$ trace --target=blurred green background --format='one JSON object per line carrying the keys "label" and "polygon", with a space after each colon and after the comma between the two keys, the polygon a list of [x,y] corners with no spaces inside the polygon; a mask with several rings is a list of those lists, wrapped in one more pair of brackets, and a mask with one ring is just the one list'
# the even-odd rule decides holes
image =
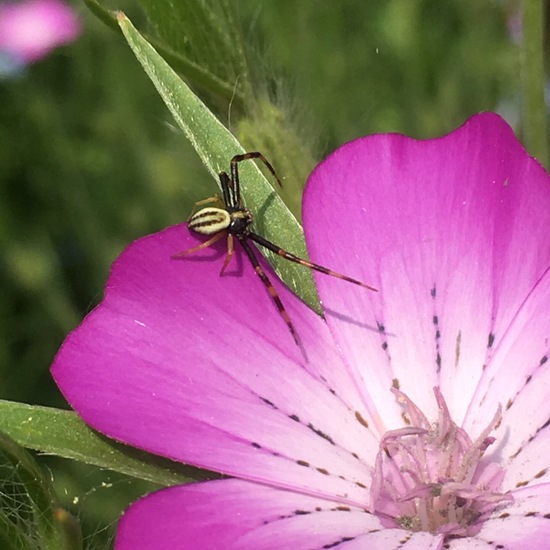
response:
{"label": "blurred green background", "polygon": [[[122,37],[99,21],[82,3],[74,3],[85,25],[81,39],[29,68],[18,78],[0,81],[0,398],[58,407],[67,407],[49,376],[49,364],[67,333],[99,302],[111,262],[132,240],[185,219],[194,201],[214,193],[217,185],[201,166],[197,156],[170,119],[169,114]],[[519,60],[517,4],[510,2],[467,0],[391,0],[334,2],[283,0],[277,2],[244,0],[229,2],[223,10],[212,6],[233,44],[229,51],[208,47],[209,32],[197,35],[198,20],[188,29],[172,28],[173,36],[184,42],[188,32],[195,62],[216,68],[245,98],[241,105],[198,84],[195,89],[248,148],[264,151],[285,179],[285,198],[296,211],[306,175],[315,162],[347,140],[374,132],[401,132],[421,139],[449,132],[478,110],[498,110],[515,126],[519,119]],[[120,509],[150,486],[66,461],[42,459],[51,470],[63,504],[83,521],[87,548],[108,548]],[[108,6],[124,9],[141,28],[156,33],[137,3],[125,1]],[[241,47],[251,77],[244,77],[232,54]],[[207,3],[185,1],[185,9],[203,8]],[[160,38],[170,44],[170,36],[159,31]]]}

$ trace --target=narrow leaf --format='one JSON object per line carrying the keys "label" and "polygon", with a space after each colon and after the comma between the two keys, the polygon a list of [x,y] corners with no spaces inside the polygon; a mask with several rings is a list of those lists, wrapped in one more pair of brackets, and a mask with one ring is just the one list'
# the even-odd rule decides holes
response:
{"label": "narrow leaf", "polygon": [[72,459],[115,471],[134,477],[166,485],[180,484],[199,479],[210,479],[217,475],[170,461],[113,441],[90,429],[75,413],[56,409],[0,400],[0,429],[22,446],[44,453]]}

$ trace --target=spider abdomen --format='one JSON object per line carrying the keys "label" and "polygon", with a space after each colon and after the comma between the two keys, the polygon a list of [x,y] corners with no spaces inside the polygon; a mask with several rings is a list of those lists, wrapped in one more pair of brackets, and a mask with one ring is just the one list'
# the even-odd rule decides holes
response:
{"label": "spider abdomen", "polygon": [[201,209],[190,218],[188,222],[188,228],[200,234],[207,235],[212,235],[228,228],[231,223],[231,216],[227,210],[214,207],[207,207]]}

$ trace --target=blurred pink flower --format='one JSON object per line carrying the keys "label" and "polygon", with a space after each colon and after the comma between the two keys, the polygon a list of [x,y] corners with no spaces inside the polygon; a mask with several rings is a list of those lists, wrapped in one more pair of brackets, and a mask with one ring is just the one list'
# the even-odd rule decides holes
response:
{"label": "blurred pink flower", "polygon": [[211,249],[185,261],[170,260],[171,255],[199,242],[182,224],[133,243],[113,265],[104,300],[66,340],[51,370],[66,399],[90,425],[113,438],[166,457],[237,478],[167,488],[139,500],[126,511],[119,525],[116,550],[220,549],[229,550],[321,549],[364,550],[517,550],[547,548],[550,537],[550,306],[550,179],[541,166],[527,155],[506,123],[494,114],[473,116],[464,126],[442,138],[420,142],[397,134],[365,137],[342,146],[319,165],[310,176],[304,198],[304,227],[311,259],[378,287],[378,294],[314,273],[327,320],[318,317],[278,282],[274,282],[299,333],[303,348],[298,348],[255,273],[237,249],[233,272],[219,278],[219,266],[213,265]]}
{"label": "blurred pink flower", "polygon": [[31,63],[46,56],[59,45],[68,43],[76,39],[81,31],[81,25],[74,11],[66,4],[59,0],[32,0],[19,3],[0,3],[0,52],[11,57],[17,62],[23,64]]}

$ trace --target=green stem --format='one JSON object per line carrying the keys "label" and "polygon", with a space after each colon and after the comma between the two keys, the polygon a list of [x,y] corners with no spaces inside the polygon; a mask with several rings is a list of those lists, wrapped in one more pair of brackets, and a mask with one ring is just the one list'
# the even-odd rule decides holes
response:
{"label": "green stem", "polygon": [[524,139],[527,150],[539,160],[544,166],[548,167],[548,152],[546,122],[546,110],[544,92],[545,81],[544,72],[543,50],[544,0],[523,0],[523,10],[522,67],[523,123]]}

